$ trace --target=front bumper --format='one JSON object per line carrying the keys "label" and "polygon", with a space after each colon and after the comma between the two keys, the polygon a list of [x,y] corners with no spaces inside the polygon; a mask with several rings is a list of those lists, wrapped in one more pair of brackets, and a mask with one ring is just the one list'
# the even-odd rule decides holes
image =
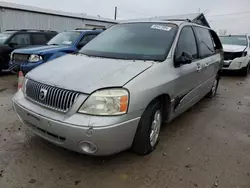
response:
{"label": "front bumper", "polygon": [[[43,138],[57,145],[77,152],[82,153],[99,156],[110,155],[114,154],[127,149],[131,147],[132,145],[135,133],[140,120],[140,117],[131,118],[124,121],[124,118],[118,117],[110,117],[113,123],[115,121],[119,123],[111,124],[111,123],[104,126],[98,126],[97,123],[102,124],[106,122],[108,117],[99,117],[93,116],[93,117],[80,114],[72,115],[68,118],[64,115],[60,116],[65,117],[60,120],[56,120],[50,117],[47,117],[43,115],[45,111],[50,111],[45,109],[30,102],[24,98],[20,99],[20,93],[19,91],[13,99],[13,106],[18,116],[22,123],[26,126],[33,132]],[[83,141],[93,143],[97,147],[97,151],[92,154],[83,152],[78,144]],[[32,111],[35,107],[40,113]],[[52,116],[56,112],[51,111]],[[81,126],[75,122],[81,122]],[[123,119],[121,123],[119,119]],[[91,122],[91,125],[88,124]]]}
{"label": "front bumper", "polygon": [[223,67],[222,70],[240,70],[246,67],[247,67],[247,66],[250,62],[250,57],[248,56],[245,57],[235,58],[236,59],[224,61]]}
{"label": "front bumper", "polygon": [[38,66],[44,63],[44,61],[34,62],[36,63],[24,62],[14,62],[10,61],[9,64],[9,70],[13,71],[11,72],[16,72],[20,70],[24,73],[27,73]]}

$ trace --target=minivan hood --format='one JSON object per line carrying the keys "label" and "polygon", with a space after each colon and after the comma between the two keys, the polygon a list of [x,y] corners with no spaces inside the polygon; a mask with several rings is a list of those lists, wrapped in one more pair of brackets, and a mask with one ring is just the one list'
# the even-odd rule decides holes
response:
{"label": "minivan hood", "polygon": [[61,88],[65,88],[71,90],[78,91],[89,94],[96,90],[103,88],[116,87],[121,87],[142,72],[149,68],[153,65],[153,61],[143,61],[123,60],[102,58],[90,57],[83,55],[65,55],[50,62],[39,66],[31,71],[27,74],[27,78],[46,84],[54,86]]}
{"label": "minivan hood", "polygon": [[41,46],[33,46],[25,48],[23,48],[15,50],[15,53],[29,54],[33,54],[42,55],[44,54],[57,52],[69,49],[72,46],[66,46],[50,45],[43,45]]}
{"label": "minivan hood", "polygon": [[236,45],[223,45],[223,50],[226,52],[243,52],[247,47],[246,46]]}

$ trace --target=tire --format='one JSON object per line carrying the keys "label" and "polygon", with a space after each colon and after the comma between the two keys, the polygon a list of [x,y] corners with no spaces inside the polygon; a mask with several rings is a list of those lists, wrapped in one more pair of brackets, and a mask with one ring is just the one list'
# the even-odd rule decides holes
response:
{"label": "tire", "polygon": [[211,89],[207,95],[208,98],[212,98],[216,96],[217,92],[220,79],[220,77],[221,76],[217,75],[215,80]]}
{"label": "tire", "polygon": [[246,67],[241,70],[241,75],[244,76],[248,76],[249,72],[249,67],[250,69],[249,63]]}
{"label": "tire", "polygon": [[[153,101],[146,109],[143,114],[139,123],[135,136],[132,148],[133,152],[139,155],[146,155],[152,152],[155,148],[158,143],[160,130],[163,120],[163,113],[161,102],[160,100],[156,100],[158,101]],[[155,139],[149,139],[151,138],[149,137],[153,138]]]}

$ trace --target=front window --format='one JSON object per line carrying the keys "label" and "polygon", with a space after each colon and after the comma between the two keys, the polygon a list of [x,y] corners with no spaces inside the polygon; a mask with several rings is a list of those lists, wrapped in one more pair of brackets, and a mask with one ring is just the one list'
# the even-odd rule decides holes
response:
{"label": "front window", "polygon": [[247,41],[247,37],[245,36],[221,36],[220,39],[222,43],[222,44],[229,45],[234,45],[247,46],[248,42]]}
{"label": "front window", "polygon": [[79,36],[80,34],[80,32],[76,32],[73,31],[69,32],[63,32],[58,34],[48,42],[48,45],[67,45],[65,46],[73,45]]}
{"label": "front window", "polygon": [[122,59],[145,60],[150,60],[163,61],[166,57],[171,47],[178,28],[175,24],[165,23],[128,23],[126,24],[120,24],[114,26],[102,33],[97,37],[80,50],[80,54],[81,53],[91,56],[104,57],[109,58]]}
{"label": "front window", "polygon": [[6,33],[0,33],[0,44],[4,44],[8,39],[11,35],[12,34]]}

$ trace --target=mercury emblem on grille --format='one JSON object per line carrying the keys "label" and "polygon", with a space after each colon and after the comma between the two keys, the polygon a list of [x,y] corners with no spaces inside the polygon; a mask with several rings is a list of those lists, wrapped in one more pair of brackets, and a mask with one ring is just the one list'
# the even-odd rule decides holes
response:
{"label": "mercury emblem on grille", "polygon": [[45,100],[45,99],[47,95],[47,90],[43,88],[41,88],[39,95],[39,99],[41,100]]}

